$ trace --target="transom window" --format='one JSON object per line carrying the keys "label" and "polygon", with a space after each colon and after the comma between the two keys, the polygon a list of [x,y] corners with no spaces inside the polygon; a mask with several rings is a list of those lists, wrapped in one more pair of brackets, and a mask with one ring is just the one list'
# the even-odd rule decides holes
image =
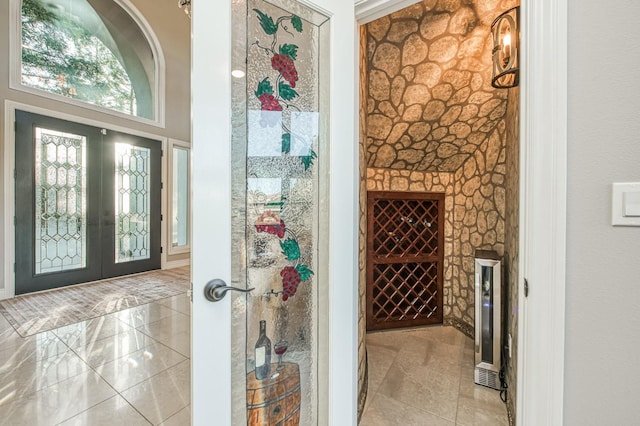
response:
{"label": "transom window", "polygon": [[158,121],[157,94],[158,67],[153,48],[143,30],[130,14],[115,0],[21,0],[21,48],[20,85],[26,88],[40,90],[71,100],[79,101],[140,118]]}

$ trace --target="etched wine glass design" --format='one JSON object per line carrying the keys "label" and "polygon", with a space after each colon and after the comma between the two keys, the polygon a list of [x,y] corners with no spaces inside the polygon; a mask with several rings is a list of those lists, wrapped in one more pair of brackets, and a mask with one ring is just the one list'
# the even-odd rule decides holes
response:
{"label": "etched wine glass design", "polygon": [[288,342],[284,340],[277,343],[276,343],[274,347],[274,351],[279,358],[278,361],[278,365],[277,370],[282,370],[283,366],[282,362],[283,356],[286,352],[288,348]]}

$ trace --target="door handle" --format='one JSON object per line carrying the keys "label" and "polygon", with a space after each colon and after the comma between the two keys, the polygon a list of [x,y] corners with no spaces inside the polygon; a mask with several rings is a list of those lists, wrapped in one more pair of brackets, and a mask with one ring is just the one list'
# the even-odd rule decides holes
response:
{"label": "door handle", "polygon": [[219,279],[213,279],[206,284],[204,289],[204,293],[205,297],[208,301],[215,302],[221,301],[225,296],[228,291],[237,291],[245,293],[251,292],[255,288],[243,289],[227,286],[223,280]]}

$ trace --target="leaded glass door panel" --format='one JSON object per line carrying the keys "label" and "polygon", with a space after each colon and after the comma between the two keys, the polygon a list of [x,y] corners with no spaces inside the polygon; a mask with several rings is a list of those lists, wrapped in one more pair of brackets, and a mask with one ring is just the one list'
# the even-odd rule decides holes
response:
{"label": "leaded glass door panel", "polygon": [[101,255],[99,214],[100,200],[100,180],[90,177],[89,168],[100,162],[100,152],[89,148],[90,141],[100,140],[99,129],[16,110],[16,227],[16,294],[20,294],[53,288],[75,283],[95,280],[101,278]]}
{"label": "leaded glass door panel", "polygon": [[120,275],[160,268],[160,143],[107,130],[16,110],[16,219],[16,265],[15,272],[16,294],[38,291]]}
{"label": "leaded glass door panel", "polygon": [[161,240],[160,236],[161,210],[160,206],[161,192],[161,145],[156,141],[109,130],[103,137],[103,214],[102,241],[105,248],[103,252],[103,278],[134,273],[161,268]]}

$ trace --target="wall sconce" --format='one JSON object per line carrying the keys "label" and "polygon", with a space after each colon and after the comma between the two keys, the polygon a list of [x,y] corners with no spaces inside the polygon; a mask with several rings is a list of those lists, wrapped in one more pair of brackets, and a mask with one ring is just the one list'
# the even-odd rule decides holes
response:
{"label": "wall sconce", "polygon": [[493,41],[492,59],[493,65],[492,86],[496,88],[510,88],[519,85],[519,49],[520,41],[519,18],[519,7],[515,7],[503,13],[494,20],[491,26]]}

